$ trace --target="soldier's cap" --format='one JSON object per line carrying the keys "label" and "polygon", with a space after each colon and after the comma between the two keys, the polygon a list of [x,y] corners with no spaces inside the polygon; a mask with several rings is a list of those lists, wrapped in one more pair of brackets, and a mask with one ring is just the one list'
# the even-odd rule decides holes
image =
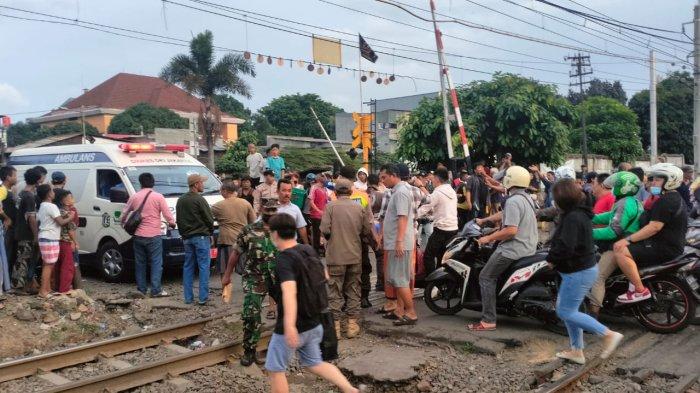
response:
{"label": "soldier's cap", "polygon": [[335,190],[338,191],[351,191],[353,186],[352,182],[346,179],[338,179],[335,183]]}
{"label": "soldier's cap", "polygon": [[270,212],[276,212],[277,209],[279,204],[278,203],[277,199],[268,199],[264,204],[262,208],[263,211]]}

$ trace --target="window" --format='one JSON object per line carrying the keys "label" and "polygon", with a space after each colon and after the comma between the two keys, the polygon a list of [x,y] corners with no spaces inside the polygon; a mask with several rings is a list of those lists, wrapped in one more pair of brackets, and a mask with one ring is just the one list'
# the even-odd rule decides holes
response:
{"label": "window", "polygon": [[97,171],[97,194],[98,198],[100,198],[109,200],[110,194],[110,190],[115,187],[125,188],[125,186],[117,172],[115,170],[107,169],[101,169]]}

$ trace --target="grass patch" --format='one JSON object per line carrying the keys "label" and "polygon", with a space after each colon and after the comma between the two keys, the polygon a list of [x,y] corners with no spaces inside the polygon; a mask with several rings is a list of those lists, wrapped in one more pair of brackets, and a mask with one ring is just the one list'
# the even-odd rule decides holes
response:
{"label": "grass patch", "polygon": [[474,345],[470,342],[465,342],[457,347],[458,351],[464,354],[472,354],[477,352],[477,351]]}
{"label": "grass patch", "polygon": [[99,333],[100,329],[99,325],[83,322],[79,321],[77,324],[78,329],[80,329],[81,333],[86,334],[96,335]]}

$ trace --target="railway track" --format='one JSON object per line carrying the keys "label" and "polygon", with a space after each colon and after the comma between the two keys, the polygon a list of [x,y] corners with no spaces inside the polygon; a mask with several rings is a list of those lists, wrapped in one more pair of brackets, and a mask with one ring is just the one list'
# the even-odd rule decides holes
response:
{"label": "railway track", "polygon": [[[175,341],[189,339],[202,334],[205,326],[210,322],[223,316],[216,316],[161,328],[137,334],[88,344],[76,347],[12,361],[0,364],[0,383],[35,376],[48,383],[50,387],[41,390],[47,392],[96,392],[100,391],[117,392],[141,386],[228,361],[233,356],[242,353],[241,341],[232,341],[201,349],[194,350],[175,344]],[[100,361],[107,363],[113,371],[94,376],[81,377],[77,380],[71,380],[60,375],[58,371],[64,368],[93,362]],[[155,347],[169,354],[162,359],[134,365],[114,357],[116,356]],[[266,347],[270,336],[269,332],[263,335],[259,346]]]}

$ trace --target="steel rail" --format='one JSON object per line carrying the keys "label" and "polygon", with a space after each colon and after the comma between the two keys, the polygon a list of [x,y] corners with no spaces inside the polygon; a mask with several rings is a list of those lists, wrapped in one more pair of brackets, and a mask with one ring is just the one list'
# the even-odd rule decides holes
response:
{"label": "steel rail", "polygon": [[47,353],[35,356],[15,360],[0,364],[0,382],[9,381],[33,375],[39,372],[46,372],[78,364],[94,361],[100,356],[109,357],[172,341],[187,338],[201,334],[205,325],[213,320],[223,317],[220,315],[156,329],[140,333],[92,343],[72,348]]}
{"label": "steel rail", "polygon": [[[238,340],[211,347],[193,351],[183,354],[102,375],[61,385],[44,392],[48,393],[68,392],[73,393],[91,393],[104,391],[117,392],[145,385],[227,361],[229,357],[242,351],[242,340]],[[266,332],[262,336],[258,345],[266,348],[271,336],[271,332]]]}

